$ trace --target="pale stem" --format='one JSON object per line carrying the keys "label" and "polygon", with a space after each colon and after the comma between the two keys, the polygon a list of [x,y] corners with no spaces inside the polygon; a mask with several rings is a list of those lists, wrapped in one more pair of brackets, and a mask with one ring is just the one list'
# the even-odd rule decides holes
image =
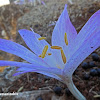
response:
{"label": "pale stem", "polygon": [[66,84],[71,93],[74,95],[77,100],[86,100],[86,99],[80,92],[76,87],[73,82],[71,77],[70,80],[69,78],[67,82],[66,80]]}

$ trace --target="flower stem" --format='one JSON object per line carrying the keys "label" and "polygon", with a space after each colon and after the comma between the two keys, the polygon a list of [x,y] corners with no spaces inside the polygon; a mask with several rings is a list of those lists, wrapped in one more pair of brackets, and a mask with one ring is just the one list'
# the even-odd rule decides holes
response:
{"label": "flower stem", "polygon": [[80,92],[76,87],[74,84],[72,80],[72,79],[71,77],[69,81],[66,81],[66,84],[71,93],[74,95],[77,100],[86,100],[86,99]]}

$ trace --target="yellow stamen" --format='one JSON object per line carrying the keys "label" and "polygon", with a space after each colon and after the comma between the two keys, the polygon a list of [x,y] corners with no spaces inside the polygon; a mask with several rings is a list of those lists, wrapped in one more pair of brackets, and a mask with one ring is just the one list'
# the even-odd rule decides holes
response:
{"label": "yellow stamen", "polygon": [[43,58],[44,58],[48,49],[48,45],[46,45],[43,50],[41,56]]}
{"label": "yellow stamen", "polygon": [[51,49],[62,49],[62,47],[58,46],[51,46]]}
{"label": "yellow stamen", "polygon": [[41,55],[38,56],[41,57]]}
{"label": "yellow stamen", "polygon": [[65,32],[64,39],[67,46],[68,44],[67,34]]}
{"label": "yellow stamen", "polygon": [[51,55],[51,53],[48,53],[48,55]]}
{"label": "yellow stamen", "polygon": [[42,40],[47,38],[45,37],[42,37],[38,38],[38,40]]}
{"label": "yellow stamen", "polygon": [[61,53],[62,59],[65,65],[66,61],[66,57],[62,49],[61,48]]}

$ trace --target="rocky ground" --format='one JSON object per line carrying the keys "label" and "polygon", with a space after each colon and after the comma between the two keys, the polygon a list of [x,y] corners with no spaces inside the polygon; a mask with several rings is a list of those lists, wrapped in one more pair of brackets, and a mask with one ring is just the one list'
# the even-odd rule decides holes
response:
{"label": "rocky ground", "polygon": [[[100,0],[82,0],[80,3],[80,0],[72,0],[73,2],[71,3],[66,0],[43,0],[46,4],[46,6],[37,4],[36,6],[28,5],[21,5],[23,6],[13,4],[0,8],[0,34],[0,38],[12,39],[12,40],[24,45],[25,45],[24,41],[22,40],[17,31],[22,28],[27,29],[33,28],[35,32],[40,34],[42,36],[46,36],[49,43],[51,42],[51,37],[53,29],[57,20],[59,16],[63,10],[65,4],[67,3],[68,5],[68,9],[69,15],[73,24],[78,32],[86,22],[93,13],[100,9]],[[1,100],[52,100],[76,100],[71,94],[68,90],[66,86],[60,82],[52,78],[36,73],[28,73],[24,74],[19,77],[13,77],[12,75],[15,71],[17,69],[8,67],[7,69],[2,72],[1,71],[0,78],[0,92],[17,92],[20,94],[17,96],[5,96],[1,97]],[[98,60],[93,59],[93,55],[91,55],[86,59],[84,60],[82,64],[78,67],[73,76],[73,80],[76,86],[88,100],[100,100],[100,73],[98,74],[97,75],[96,70],[100,68],[100,49],[98,49],[94,52],[98,55]],[[17,57],[13,57],[13,56],[6,53],[0,51],[0,60],[2,59],[9,60],[13,60],[22,61],[22,59]],[[60,86],[60,89],[58,94],[54,92],[56,86],[59,89]],[[84,61],[87,66],[84,67]]]}

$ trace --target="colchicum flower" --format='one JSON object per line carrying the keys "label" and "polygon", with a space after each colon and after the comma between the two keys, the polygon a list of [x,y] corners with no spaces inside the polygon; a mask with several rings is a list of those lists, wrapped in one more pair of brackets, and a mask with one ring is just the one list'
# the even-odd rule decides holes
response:
{"label": "colchicum flower", "polygon": [[78,90],[75,86],[72,80],[72,74],[85,58],[87,57],[95,50],[99,47],[100,47],[100,10],[99,10],[94,14],[92,16],[88,21],[83,27],[77,35],[77,33],[74,27],[70,21],[67,10],[67,5],[65,5],[65,7],[57,22],[53,31],[52,38],[52,46],[50,46],[45,40],[44,41],[45,37],[42,37],[38,34],[33,31],[31,31],[24,29],[19,30],[19,32],[21,36],[27,45],[30,49],[30,50],[19,44],[11,41],[10,40],[0,39],[0,50],[13,54],[20,57],[28,62],[28,63],[21,62],[9,61],[0,60],[0,66],[14,66],[18,67],[17,73],[14,74],[17,75],[24,73],[31,72],[35,72],[43,74],[54,78],[66,84],[74,96],[79,100],[86,100],[86,99]]}

